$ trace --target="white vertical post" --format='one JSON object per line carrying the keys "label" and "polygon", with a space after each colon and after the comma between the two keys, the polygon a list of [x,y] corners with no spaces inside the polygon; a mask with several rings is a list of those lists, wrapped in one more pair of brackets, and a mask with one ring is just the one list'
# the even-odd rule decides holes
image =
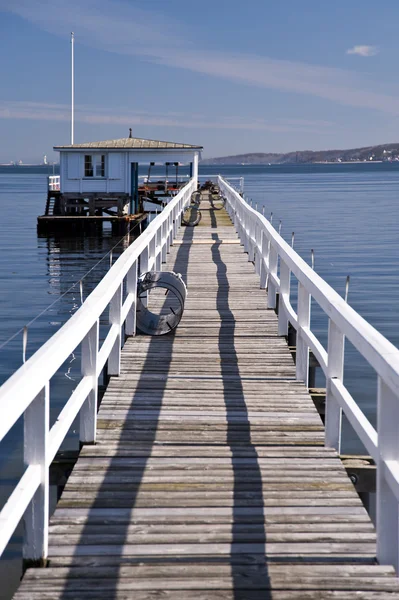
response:
{"label": "white vertical post", "polygon": [[74,145],[74,32],[71,32],[71,144]]}
{"label": "white vertical post", "polygon": [[170,214],[167,219],[167,227],[166,234],[167,238],[166,249],[168,255],[170,252],[170,247],[172,243],[173,239],[172,238],[172,218],[171,214]]}
{"label": "white vertical post", "polygon": [[48,553],[49,493],[49,466],[47,462],[47,452],[49,432],[49,415],[50,411],[49,390],[49,381],[27,408],[24,414],[24,462],[26,466],[35,465],[41,465],[41,483],[35,494],[24,515],[25,536],[23,550],[24,559],[35,561],[46,560]]}
{"label": "white vertical post", "polygon": [[231,216],[234,227],[237,233],[238,229],[238,218],[237,211],[231,204]]}
{"label": "white vertical post", "polygon": [[157,232],[155,238],[156,236],[155,251],[156,256],[155,261],[155,270],[159,272],[162,268],[162,231],[161,227],[160,227]]}
{"label": "white vertical post", "polygon": [[243,230],[242,228],[244,239],[243,238],[244,251],[248,253],[249,253],[249,222],[248,224],[249,219],[248,215],[245,211],[242,216],[242,224]]}
{"label": "white vertical post", "polygon": [[278,334],[281,336],[288,336],[288,321],[287,314],[285,309],[283,300],[285,299],[290,300],[290,271],[288,267],[284,261],[280,257],[280,282],[279,299],[278,322]]}
{"label": "white vertical post", "polygon": [[379,376],[378,383],[377,425],[378,435],[377,487],[377,505],[376,509],[377,535],[377,559],[380,564],[393,564],[397,572],[399,567],[398,528],[398,501],[387,481],[385,475],[385,461],[399,461],[399,399]]}
{"label": "white vertical post", "polygon": [[[240,218],[240,212],[239,214],[240,207],[233,206],[233,222],[235,229],[239,236]],[[228,193],[227,191],[227,193],[226,196]]]}
{"label": "white vertical post", "polygon": [[151,271],[155,271],[156,269],[156,260],[157,238],[157,234],[155,233],[153,237],[150,241],[148,246],[149,248],[149,259],[148,270]]}
{"label": "white vertical post", "polygon": [[161,263],[165,263],[167,259],[167,221],[162,222],[161,231]]}
{"label": "white vertical post", "polygon": [[237,233],[240,240],[240,244],[244,246],[243,231],[243,226],[242,207],[238,206],[236,214],[235,224],[235,228]]}
{"label": "white vertical post", "polygon": [[108,374],[110,375],[119,376],[120,372],[121,344],[121,335],[122,325],[121,321],[122,301],[123,284],[120,284],[109,305],[109,321],[110,325],[117,325],[119,329],[118,334],[108,359]]}
{"label": "white vertical post", "polygon": [[126,282],[126,288],[127,294],[133,295],[133,302],[131,308],[128,313],[126,318],[125,325],[125,331],[126,335],[133,336],[136,334],[136,316],[137,294],[137,262],[136,260],[129,270],[127,275]]}
{"label": "white vertical post", "polygon": [[255,227],[255,247],[254,249],[255,271],[258,276],[260,273],[260,263],[261,241],[261,231],[259,226],[256,222]]}
{"label": "white vertical post", "polygon": [[325,433],[325,445],[336,449],[339,454],[341,451],[342,411],[340,406],[333,394],[331,388],[331,379],[334,378],[342,381],[344,372],[344,356],[345,338],[335,323],[330,318],[328,328],[328,361],[326,387]]}
{"label": "white vertical post", "polygon": [[268,282],[268,277],[269,255],[269,251],[270,245],[265,231],[262,231],[261,246],[261,255],[260,278],[260,289],[266,289]]}
{"label": "white vertical post", "polygon": [[80,411],[80,428],[79,426],[80,440],[83,443],[94,443],[96,438],[97,418],[98,390],[97,365],[99,338],[99,320],[97,320],[83,340],[81,344],[81,372],[83,376],[91,376],[93,380],[92,384],[92,388]]}
{"label": "white vertical post", "polygon": [[177,210],[176,205],[172,210],[172,220],[173,224],[172,233],[172,245],[177,233],[178,228],[177,215]]}
{"label": "white vertical post", "polygon": [[242,206],[240,206],[239,209],[239,223],[238,234],[240,239],[241,245],[243,245],[245,251],[245,238],[246,234],[245,229],[245,212]]}
{"label": "white vertical post", "polygon": [[309,349],[307,343],[302,334],[301,327],[310,327],[310,319],[311,297],[309,293],[302,284],[298,281],[298,307],[297,311],[298,319],[298,326],[296,340],[296,379],[304,382],[307,387],[308,385],[309,371]]}
{"label": "white vertical post", "polygon": [[198,173],[199,155],[197,151],[194,155],[193,164],[193,178],[195,185],[195,190],[197,189],[198,181]]}
{"label": "white vertical post", "polygon": [[[144,273],[148,272],[149,268],[149,246],[147,245],[142,252],[140,256],[140,275],[144,274]],[[141,301],[143,305],[143,306],[147,307],[148,305],[148,292],[144,292],[141,297]]]}
{"label": "white vertical post", "polygon": [[248,261],[250,262],[254,262],[255,258],[255,235],[256,237],[255,229],[256,225],[255,224],[255,219],[253,215],[249,213],[248,218]]}
{"label": "white vertical post", "polygon": [[182,215],[184,203],[184,199],[182,197],[179,201],[178,208],[178,227],[181,227]]}
{"label": "white vertical post", "polygon": [[276,308],[276,288],[275,283],[271,279],[270,275],[274,275],[277,276],[278,260],[278,255],[277,251],[272,244],[270,244],[269,255],[269,268],[268,291],[268,308]]}

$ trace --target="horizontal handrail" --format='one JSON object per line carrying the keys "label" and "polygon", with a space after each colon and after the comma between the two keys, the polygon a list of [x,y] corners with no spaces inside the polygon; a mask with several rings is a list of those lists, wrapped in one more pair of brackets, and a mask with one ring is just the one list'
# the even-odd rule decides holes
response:
{"label": "horizontal handrail", "polygon": [[[7,522],[7,526],[0,528],[0,555],[21,518],[25,514],[25,534],[24,557],[31,560],[46,559],[48,543],[48,500],[49,494],[48,469],[76,417],[80,414],[80,441],[94,443],[96,434],[97,396],[98,378],[107,361],[109,375],[120,375],[120,351],[123,344],[123,328],[126,335],[134,335],[137,294],[137,276],[142,272],[161,268],[181,222],[181,217],[196,187],[196,179],[191,179],[145,230],[123,253],[73,316],[0,387],[0,442],[20,417],[24,414],[24,457],[26,469],[0,514],[0,524]],[[50,380],[71,354],[81,345],[81,368],[82,378],[66,403],[53,426],[49,428],[49,398]],[[99,348],[99,325],[100,317],[108,307],[110,328],[103,343]],[[125,285],[126,297],[121,296]]]}
{"label": "horizontal handrail", "polygon": [[[342,410],[377,464],[377,554],[380,562],[393,564],[399,568],[399,537],[398,528],[399,506],[399,395],[399,350],[361,316],[324,280],[310,267],[278,233],[267,219],[248,204],[226,180],[219,176],[218,181],[222,193],[226,198],[226,206],[250,260],[254,261],[256,269],[260,275],[261,287],[268,288],[268,306],[274,309],[279,294],[279,335],[287,335],[289,322],[294,328],[297,336],[296,363],[297,378],[308,384],[309,350],[315,355],[326,376],[326,412],[325,443],[340,452],[341,442]],[[372,367],[378,376],[377,408],[378,416],[378,434],[343,383],[345,337],[347,338]],[[312,297],[330,319],[327,352],[310,328],[310,309]],[[298,307],[296,313],[290,302],[290,281],[292,273],[298,281]]]}

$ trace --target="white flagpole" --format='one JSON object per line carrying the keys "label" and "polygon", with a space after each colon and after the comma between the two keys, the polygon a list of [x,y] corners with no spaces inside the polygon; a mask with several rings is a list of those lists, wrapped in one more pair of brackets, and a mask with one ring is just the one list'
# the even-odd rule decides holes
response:
{"label": "white flagpole", "polygon": [[71,32],[71,144],[74,145],[74,32]]}

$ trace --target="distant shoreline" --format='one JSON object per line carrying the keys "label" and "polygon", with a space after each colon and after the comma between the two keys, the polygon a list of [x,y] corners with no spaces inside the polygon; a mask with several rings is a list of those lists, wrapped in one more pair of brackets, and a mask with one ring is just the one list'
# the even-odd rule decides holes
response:
{"label": "distant shoreline", "polygon": [[377,160],[369,161],[357,160],[339,161],[319,161],[303,162],[263,163],[247,163],[239,162],[235,163],[231,162],[221,163],[218,162],[212,163],[206,161],[198,163],[200,166],[205,167],[231,166],[232,167],[249,167],[253,166],[272,167],[299,167],[317,165],[357,165],[388,164],[399,164],[399,161],[389,161]]}
{"label": "distant shoreline", "polygon": [[393,162],[399,162],[397,161],[391,161],[375,160],[371,161],[357,160],[351,160],[347,161],[315,161],[311,163],[301,163],[304,164],[338,164],[336,165],[343,164],[374,164],[387,163],[389,164]]}
{"label": "distant shoreline", "polygon": [[317,164],[321,163],[328,164],[359,163],[395,162],[399,160],[399,143],[389,143],[391,144],[376,145],[358,148],[325,150],[316,151],[312,150],[301,150],[282,153],[270,152],[249,152],[232,155],[214,157],[210,157],[200,162],[208,165],[223,164],[237,164],[241,165],[252,164],[277,165],[288,164],[292,166],[295,164]]}

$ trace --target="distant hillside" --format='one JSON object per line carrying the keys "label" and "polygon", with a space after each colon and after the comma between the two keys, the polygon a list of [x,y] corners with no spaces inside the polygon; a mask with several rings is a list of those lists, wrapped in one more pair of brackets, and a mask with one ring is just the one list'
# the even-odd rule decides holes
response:
{"label": "distant hillside", "polygon": [[283,164],[327,162],[376,161],[386,161],[399,160],[399,143],[342,150],[312,151],[303,151],[291,152],[283,154],[279,153],[251,153],[207,159],[202,160],[201,164],[206,165],[229,164]]}

